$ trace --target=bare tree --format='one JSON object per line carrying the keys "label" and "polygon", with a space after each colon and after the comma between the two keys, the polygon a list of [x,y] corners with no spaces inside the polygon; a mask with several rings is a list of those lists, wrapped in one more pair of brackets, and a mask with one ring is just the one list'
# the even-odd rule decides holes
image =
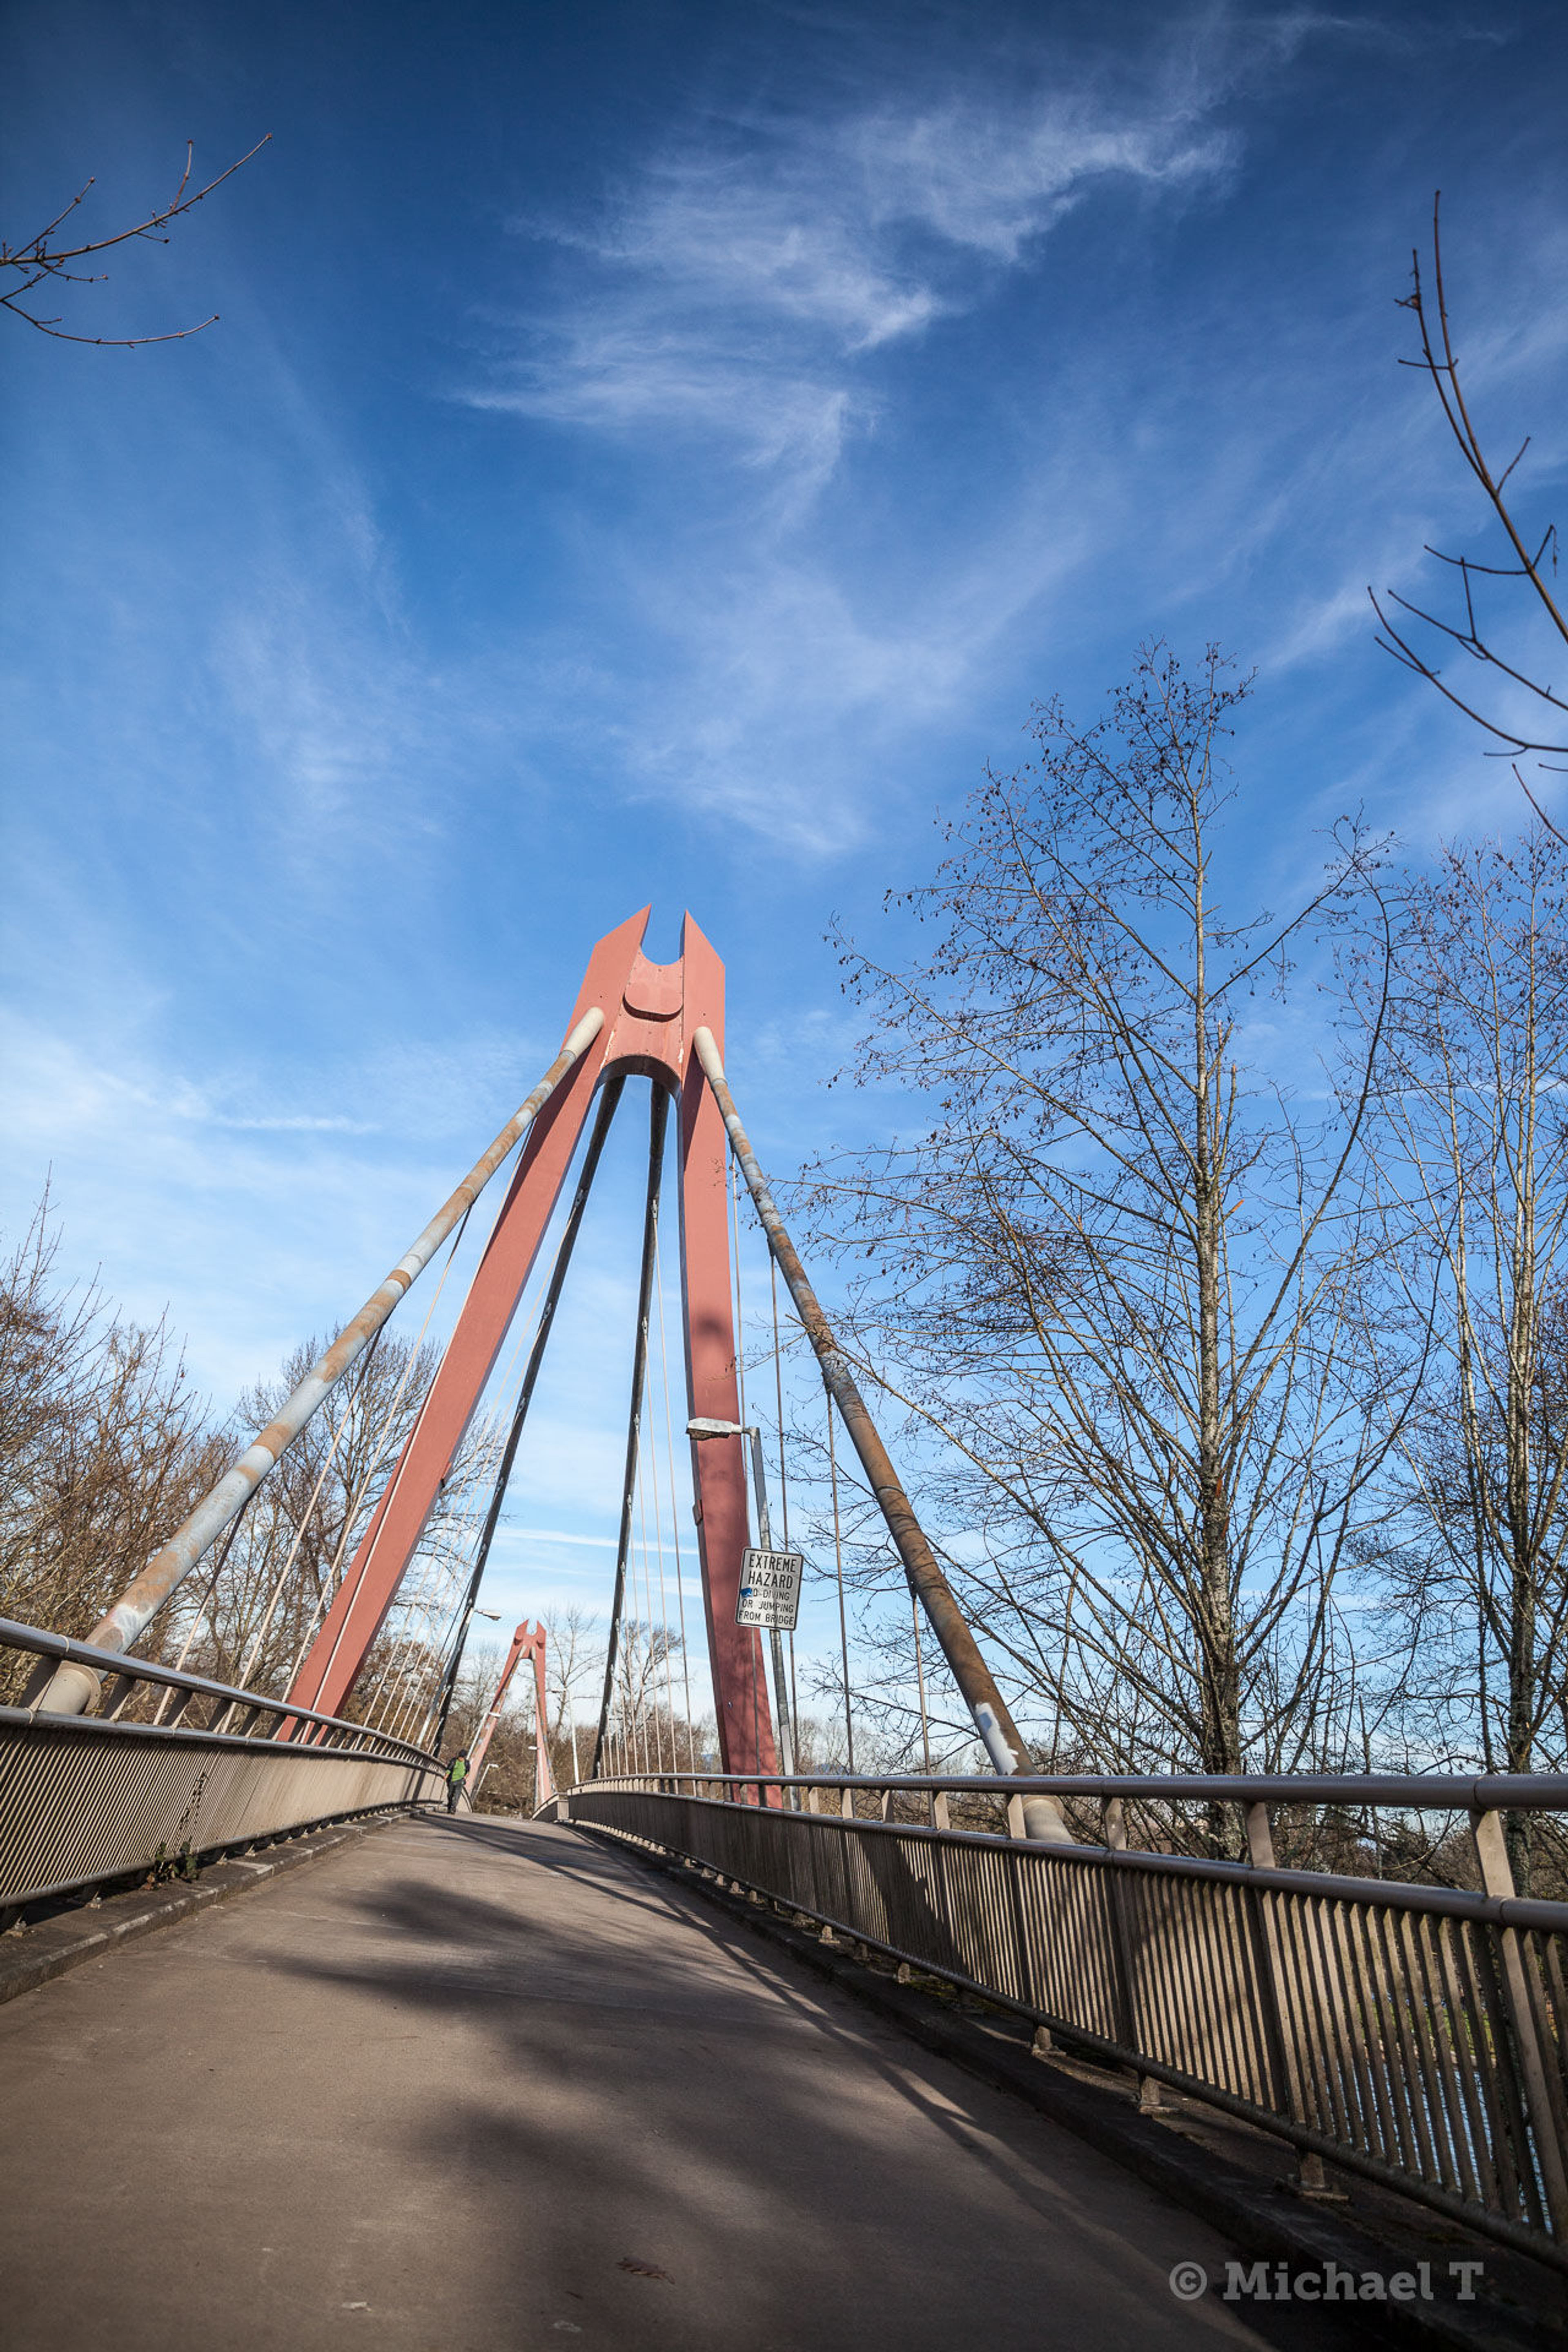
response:
{"label": "bare tree", "polygon": [[[120,1590],[226,1465],[225,1435],[214,1429],[165,1323],[142,1327],[115,1316],[96,1290],[62,1285],[56,1275],[58,1237],[47,1194],[0,1274],[0,1612],[79,1638],[88,1633]],[[6,1669],[7,1688],[18,1678]]]}
{"label": "bare tree", "polygon": [[30,304],[39,288],[48,289],[47,299],[58,287],[104,283],[106,273],[82,267],[112,249],[133,241],[169,243],[167,230],[247,163],[271,138],[269,134],[203,188],[190,189],[195,144],[188,142],[186,163],[172,200],[141,220],[101,237],[71,246],[59,243],[59,232],[84,202],[96,182],[92,177],[48,224],[16,247],[0,243],[0,305],[29,326],[58,339],[105,347],[130,348],[188,337],[216,322],[217,314],[191,326],[156,335],[106,337],[73,333],[63,327],[59,316],[43,317]]}
{"label": "bare tree", "polygon": [[[1447,309],[1440,236],[1440,192],[1433,208],[1431,291],[1423,284],[1420,253],[1412,254],[1412,290],[1401,304],[1415,314],[1421,343],[1421,357],[1401,362],[1427,374],[1463,462],[1484,493],[1508,544],[1508,559],[1497,564],[1427,547],[1426,551],[1458,575],[1458,615],[1449,620],[1388,590],[1386,603],[1409,619],[1397,624],[1369,588],[1386,650],[1431,684],[1493,740],[1499,756],[1510,758],[1532,806],[1536,801],[1516,761],[1533,754],[1542,771],[1561,772],[1558,762],[1568,760],[1568,698],[1523,667],[1523,651],[1502,652],[1478,604],[1478,583],[1510,582],[1523,585],[1531,612],[1547,624],[1547,642],[1568,649],[1568,620],[1549,582],[1557,572],[1558,534],[1553,522],[1527,531],[1508,495],[1508,486],[1531,445],[1528,436],[1500,472],[1489,460],[1462,384]],[[1457,688],[1438,666],[1444,642],[1490,675],[1472,688]],[[1509,689],[1534,724],[1514,725]],[[1412,620],[1431,635],[1418,641],[1408,630]],[[1481,699],[1482,686],[1494,689],[1489,700]]]}
{"label": "bare tree", "polygon": [[547,1695],[551,1704],[550,1738],[553,1756],[562,1758],[562,1769],[570,1769],[570,1784],[580,1780],[584,1761],[583,1740],[576,1719],[579,1695],[586,1696],[590,1703],[603,1675],[604,1648],[596,1616],[574,1604],[554,1611],[545,1617],[545,1668]]}
{"label": "bare tree", "polygon": [[699,1730],[674,1704],[675,1679],[682,1647],[679,1634],[660,1623],[628,1618],[622,1621],[606,1738],[604,1769],[610,1773],[691,1769],[691,1759],[700,1755]]}
{"label": "bare tree", "polygon": [[[1373,1548],[1415,1634],[1430,1742],[1439,1756],[1515,1773],[1568,1763],[1568,851],[1548,827],[1537,825],[1522,842],[1447,847],[1433,874],[1409,877],[1399,899],[1395,990],[1384,1024],[1386,1044],[1371,1143],[1381,1173],[1392,1263],[1403,1270],[1406,1315],[1384,1323],[1385,1344],[1415,1333],[1425,1363],[1418,1398],[1402,1437],[1403,1508]],[[1528,1816],[1513,1816],[1509,1832],[1518,1876],[1528,1885],[1531,1855]]]}
{"label": "bare tree", "polygon": [[1352,833],[1319,889],[1285,919],[1234,909],[1215,866],[1227,802],[1221,743],[1247,691],[1212,648],[1194,678],[1156,646],[1098,724],[1076,727],[1056,703],[1037,712],[1037,761],[1013,777],[989,774],[948,843],[937,880],[902,901],[937,933],[932,948],[895,966],[846,943],[845,963],[873,1023],[857,1076],[931,1102],[930,1124],[881,1151],[817,1171],[821,1238],[860,1259],[855,1318],[868,1370],[941,1444],[921,1480],[925,1494],[942,1494],[952,1570],[1045,1737],[1048,1759],[1107,1769],[1279,1769],[1340,1760],[1364,1675],[1337,1603],[1357,1510],[1390,1444],[1390,1423],[1366,1394],[1365,1286],[1372,1237],[1359,1211],[1358,1154],[1377,1048],[1375,1024],[1347,1090],[1302,1118],[1270,1078],[1245,1066],[1254,994],[1285,992],[1292,949],[1373,889],[1368,857]]}
{"label": "bare tree", "polygon": [[[331,1408],[308,1424],[268,1475],[207,1563],[180,1589],[168,1613],[179,1656],[195,1671],[275,1693],[287,1689],[326,1616],[421,1409],[440,1351],[382,1333],[338,1384]],[[343,1713],[412,1738],[423,1730],[448,1658],[475,1538],[473,1499],[493,1462],[496,1432],[482,1423],[464,1440]],[[239,1402],[235,1419],[245,1428],[266,1424],[321,1351],[312,1338],[294,1350],[274,1380],[259,1383]]]}

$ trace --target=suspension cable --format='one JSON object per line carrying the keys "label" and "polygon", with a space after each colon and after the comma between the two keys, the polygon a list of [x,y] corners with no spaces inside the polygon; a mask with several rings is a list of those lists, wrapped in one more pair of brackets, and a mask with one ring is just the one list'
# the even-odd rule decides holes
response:
{"label": "suspension cable", "polygon": [[683,1568],[680,1547],[679,1514],[676,1502],[676,1478],[672,1411],[666,1328],[663,1277],[658,1254],[658,1240],[656,1235],[656,1289],[664,1398],[668,1479],[675,1564],[675,1576],[680,1633],[682,1671],[689,1765],[695,1771],[693,1714],[689,1675],[689,1652],[684,1607]]}
{"label": "suspension cable", "polygon": [[[785,1447],[784,1403],[782,1383],[782,1351],[776,1262],[768,1252],[779,1457],[779,1473],[783,1531],[783,1549],[789,1552],[789,1490]],[[787,1645],[791,1741],[796,1770],[800,1769],[798,1695],[795,1667],[795,1633],[793,1625],[787,1633]]]}
{"label": "suspension cable", "polygon": [[[220,1578],[255,1493],[254,1489],[227,1528],[210,1578],[195,1613],[176,1661],[176,1670],[183,1669],[195,1642],[202,1622],[215,1596]],[[152,1720],[154,1725],[163,1725],[166,1709],[175,1699],[175,1687],[170,1685],[161,1695]],[[226,1723],[232,1710],[226,1708],[224,1717]]]}
{"label": "suspension cable", "polygon": [[910,1596],[924,1772],[929,1777],[932,1770],[921,1630],[919,1599],[911,1585]]}
{"label": "suspension cable", "polygon": [[469,1627],[545,1350],[591,1190],[625,1083],[618,1075],[605,1083],[579,1179],[556,1254],[508,1436],[500,1457],[489,1505],[467,1590],[464,1616],[447,1671],[440,1698],[436,1741],[437,1753],[443,1739]]}
{"label": "suspension cable", "polygon": [[[458,1223],[435,1289],[373,1442],[371,1460],[353,1494],[347,1500],[342,1532],[316,1600],[290,1673],[290,1687],[300,1673],[319,1622],[338,1593],[331,1588],[349,1544],[360,1508],[388,1448],[394,1418],[462,1243],[472,1203]],[[337,1633],[327,1664],[329,1671],[336,1657],[353,1604]],[[406,1445],[394,1473],[391,1491],[395,1493],[406,1458]],[[355,1596],[369,1566],[368,1555],[361,1569]]]}
{"label": "suspension cable", "polygon": [[838,1481],[836,1458],[833,1402],[830,1396],[826,1399],[838,1612],[840,1627],[844,1706],[848,1774],[855,1774],[854,1739],[850,1699],[850,1688]]}
{"label": "suspension cable", "polygon": [[647,1530],[647,1495],[643,1464],[639,1458],[637,1489],[638,1535],[633,1562],[633,1597],[637,1597],[636,1555],[640,1550],[643,1591],[642,1652],[637,1682],[637,1703],[635,1719],[641,1741],[643,1770],[646,1776],[649,1769],[650,1734],[654,1758],[654,1769],[658,1769],[658,1749],[657,1715],[650,1706],[649,1695],[653,1685],[655,1630],[652,1615]]}
{"label": "suspension cable", "polygon": [[[236,1680],[244,1688],[270,1627],[278,1605],[306,1535],[340,1444],[351,1419],[358,1383],[353,1383],[347,1393],[327,1452],[268,1602],[264,1615]],[[368,1374],[384,1331],[377,1329],[362,1360],[362,1378]],[[228,1547],[226,1542],[222,1558],[226,1559]]]}
{"label": "suspension cable", "polygon": [[663,1086],[655,1081],[651,1094],[648,1162],[637,1314],[614,1597],[604,1687],[590,1777],[598,1778],[615,1679],[629,1548],[649,1332],[649,1314],[668,1099]]}
{"label": "suspension cable", "polygon": [[[671,1746],[671,1769],[675,1769],[673,1704],[671,1684],[671,1641],[669,1630],[661,1517],[661,1500],[658,1473],[658,1446],[648,1447],[646,1466],[652,1495],[654,1543],[658,1564],[662,1652],[658,1663],[663,1673],[665,1691],[664,1711]],[[644,1529],[645,1561],[650,1587],[650,1612],[652,1564],[648,1559],[645,1517]],[[659,1750],[662,1767],[664,1738],[661,1729]]]}

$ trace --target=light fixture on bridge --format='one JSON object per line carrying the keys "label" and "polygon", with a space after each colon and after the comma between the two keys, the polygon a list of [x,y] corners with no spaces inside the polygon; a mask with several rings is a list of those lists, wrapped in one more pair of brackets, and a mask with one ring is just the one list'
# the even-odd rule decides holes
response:
{"label": "light fixture on bridge", "polygon": [[[800,1555],[773,1553],[761,1428],[711,1417],[689,1417],[686,1434],[694,1441],[735,1437],[750,1440],[760,1554],[747,1549],[742,1559],[742,1579],[754,1560],[771,1569],[785,1561],[793,1563],[795,1579],[791,1612],[785,1622],[793,1634],[804,1561]],[[796,1768],[796,1745],[789,1702],[789,1687],[779,1622],[772,1617],[768,1621],[783,1765],[785,1775],[793,1775]],[[738,1601],[736,1622],[759,1624],[760,1619],[743,1616]]]}

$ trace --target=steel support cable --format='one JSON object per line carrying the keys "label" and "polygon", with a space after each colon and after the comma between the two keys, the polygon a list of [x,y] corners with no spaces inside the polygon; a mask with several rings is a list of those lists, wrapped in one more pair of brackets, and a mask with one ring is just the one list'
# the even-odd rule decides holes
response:
{"label": "steel support cable", "polygon": [[654,1687],[656,1628],[653,1622],[648,1562],[645,1465],[640,1448],[637,1482],[637,1534],[634,1541],[632,1573],[634,1604],[637,1598],[637,1554],[640,1550],[642,1571],[642,1653],[637,1676],[637,1698],[635,1720],[642,1748],[642,1768],[645,1773],[649,1769],[649,1747],[653,1747],[657,1769],[658,1742],[657,1716],[650,1697]]}
{"label": "steel support cable", "polygon": [[923,1770],[928,1776],[932,1771],[920,1622],[919,1598],[910,1586],[911,1612],[923,1761]]}
{"label": "steel support cable", "polygon": [[[527,1317],[521,1319],[504,1370],[496,1385],[497,1396],[506,1396],[511,1391],[512,1377],[525,1348],[531,1347],[546,1302],[542,1294],[534,1301]],[[452,1644],[468,1621],[464,1600],[470,1580],[465,1576],[462,1591],[452,1608],[439,1648],[444,1676]],[[503,1417],[498,1408],[492,1421],[498,1426]],[[471,1517],[467,1524],[472,1528]],[[510,1412],[506,1417],[510,1425]]]}
{"label": "steel support cable", "polygon": [[[650,1720],[649,1691],[652,1684],[655,1628],[653,1624],[647,1566],[646,1486],[640,1452],[636,1482],[636,1514],[638,1532],[634,1540],[631,1566],[632,1598],[635,1609],[637,1600],[637,1552],[641,1551],[643,1618],[640,1625],[641,1656],[637,1668],[632,1721],[635,1742],[641,1746],[641,1770],[647,1773],[650,1729],[657,1756],[657,1719]],[[629,1671],[637,1659],[639,1626],[634,1615],[626,1648]]]}
{"label": "steel support cable", "polygon": [[420,1671],[405,1675],[402,1694],[395,1703],[395,1715],[388,1727],[395,1730],[405,1715],[411,1721],[416,1714],[426,1717],[432,1712],[446,1666],[451,1635],[452,1612],[426,1591],[415,1605],[423,1612],[425,1631],[420,1646],[424,1654],[416,1662]]}
{"label": "steel support cable", "polygon": [[855,1774],[854,1743],[843,1566],[839,1491],[836,1459],[834,1410],[831,1394],[826,1394],[830,1484],[841,1643],[844,1706],[848,1774]]}
{"label": "steel support cable", "polygon": [[[784,1435],[784,1418],[782,1382],[782,1354],[776,1262],[769,1252],[769,1269],[780,1474],[780,1486],[784,1551],[789,1552],[789,1498]],[[795,1634],[793,1626],[788,1632],[788,1671],[791,1741],[795,1765],[799,1769],[799,1716],[795,1661]]]}
{"label": "steel support cable", "polygon": [[[353,1413],[353,1401],[352,1395],[339,1416],[331,1443],[268,1602],[267,1608],[237,1680],[244,1686],[268,1633],[288,1579],[292,1570],[339,1447]],[[382,1335],[379,1330],[371,1341],[364,1359],[367,1370]],[[233,1533],[225,1541],[223,1558],[226,1558]],[[233,1524],[237,1528],[243,1511]]]}
{"label": "steel support cable", "polygon": [[[564,1077],[604,1027],[604,1013],[595,1007],[576,1024],[543,1077],[374,1292],[290,1394],[279,1412],[139,1574],[92,1631],[91,1645],[126,1651],[198,1563],[353,1362],[358,1360],[447,1235],[457,1227]],[[99,1686],[90,1670],[79,1663],[60,1666],[40,1701],[51,1713],[83,1713]]]}
{"label": "steel support cable", "polygon": [[[672,1769],[679,1769],[673,1683],[673,1636],[669,1622],[663,1520],[663,1505],[658,1469],[658,1450],[656,1443],[650,1445],[647,1458],[654,1501],[654,1525],[661,1611],[665,1640],[663,1659],[666,1710],[668,1723]],[[660,1389],[667,1423],[668,1418],[668,1365],[665,1348],[661,1261],[656,1244],[654,1299],[659,1342]],[[671,1485],[668,1498],[673,1517],[674,1497]]]}
{"label": "steel support cable", "polygon": [[[733,1101],[712,1033],[700,1025],[693,1037],[693,1046],[719,1108],[770,1246],[817,1359],[825,1385],[846,1423],[876,1502],[996,1771],[1013,1777],[1029,1764],[1026,1746],[920,1523],[781,1218]],[[1055,1843],[1072,1843],[1063,1811],[1055,1798],[1025,1799],[1028,1834]]]}
{"label": "steel support cable", "polygon": [[466,1227],[466,1218],[458,1229],[422,1323],[372,1440],[370,1462],[353,1489],[346,1496],[342,1528],[308,1618],[289,1673],[289,1686],[298,1675],[321,1620],[336,1595],[338,1579],[360,1511],[386,1454],[394,1419],[448,1276]]}
{"label": "steel support cable", "polygon": [[641,1413],[648,1349],[649,1318],[668,1099],[662,1085],[655,1081],[651,1090],[648,1160],[637,1312],[616,1575],[604,1687],[590,1777],[599,1777],[610,1706],[614,1691],[638,1458]]}
{"label": "steel support cable", "polygon": [[676,1477],[671,1394],[669,1384],[663,1279],[656,1238],[656,1295],[658,1318],[661,1360],[664,1370],[664,1393],[668,1489],[669,1495],[678,1604],[679,1615],[683,1682],[688,1738],[689,1763],[695,1771],[694,1731],[689,1675],[689,1654],[684,1606],[682,1558],[680,1550],[679,1515],[676,1501]]}
{"label": "steel support cable", "polygon": [[[647,1480],[652,1492],[654,1544],[658,1568],[662,1651],[660,1661],[664,1685],[664,1720],[667,1727],[671,1772],[679,1769],[674,1706],[672,1635],[669,1619],[658,1442],[651,1444],[647,1455]],[[656,1232],[654,1297],[659,1339],[659,1370],[667,1424],[668,1418],[668,1363],[664,1343],[664,1322],[660,1292],[661,1263]],[[673,1486],[668,1495],[673,1514]],[[660,1753],[665,1743],[661,1735]]]}
{"label": "steel support cable", "polygon": [[[432,1725],[454,1643],[468,1620],[464,1603],[471,1561],[466,1561],[458,1581],[461,1589],[443,1614],[440,1635],[436,1646],[437,1670],[425,1720],[426,1727]],[[531,1344],[543,1301],[536,1297],[527,1317],[521,1319],[505,1370],[496,1385],[498,1397],[511,1393],[512,1376],[524,1349]],[[510,1407],[504,1416],[499,1410],[492,1415],[483,1450],[487,1459],[500,1451],[499,1442],[491,1443],[503,1418],[510,1422]],[[458,1549],[466,1551],[479,1521],[471,1512],[464,1517],[462,1541]]]}
{"label": "steel support cable", "polygon": [[445,1732],[468,1629],[550,1335],[596,1172],[625,1083],[620,1076],[605,1081],[544,1297],[470,1577],[455,1646],[441,1693],[434,1751],[438,1753]]}
{"label": "steel support cable", "polygon": [[[289,1680],[297,1678],[318,1624],[342,1585],[334,1590],[332,1581],[342,1567],[359,1512],[388,1449],[395,1416],[413,1371],[466,1232],[468,1211],[463,1211],[435,1290],[373,1440],[370,1463],[346,1504],[342,1532],[297,1653]],[[327,1664],[328,1672],[335,1662],[352,1612],[352,1603],[333,1642]],[[390,1493],[395,1495],[407,1458],[406,1445],[394,1472]],[[369,1568],[368,1555],[361,1566],[355,1597]],[[415,1416],[416,1430],[428,1399],[428,1390]]]}
{"label": "steel support cable", "polygon": [[[644,1565],[644,1581],[651,1626],[653,1565],[648,1544],[647,1501],[647,1488],[652,1489],[654,1547],[658,1556],[660,1609],[658,1633],[662,1653],[655,1657],[652,1635],[649,1642],[648,1679],[653,1698],[656,1759],[659,1769],[663,1769],[666,1725],[669,1726],[672,1743],[672,1710],[668,1702],[669,1675],[669,1634],[659,1517],[659,1499],[657,1475],[657,1449],[649,1448],[639,1476],[639,1523]],[[667,1696],[662,1719],[658,1706],[658,1674],[663,1668]],[[674,1769],[673,1744],[670,1769]]]}
{"label": "steel support cable", "polygon": [[[746,1408],[745,1385],[745,1339],[742,1289],[739,1195],[739,1169],[731,1153],[729,1171],[731,1222],[735,1331],[735,1353],[739,1420],[742,1428],[749,1427]],[[757,1691],[765,1675],[761,1633],[753,1630],[754,1656],[752,1681],[752,1753],[759,1760],[761,1756],[761,1727]],[[757,1801],[761,1801],[761,1790],[757,1791]]]}
{"label": "steel support cable", "polygon": [[[249,1506],[249,1497],[226,1531],[216,1559],[175,1663],[177,1671],[183,1670],[206,1612],[210,1607],[223,1572]],[[35,1681],[41,1690],[47,1686],[48,1671],[46,1665],[36,1672],[24,1694],[24,1705],[33,1705],[32,1690]],[[162,1693],[152,1722],[160,1727],[174,1695],[172,1686]],[[118,1706],[110,1712],[116,1717],[120,1711]]]}
{"label": "steel support cable", "polygon": [[[780,1760],[786,1777],[796,1770],[794,1693],[781,1629],[774,1623],[768,1628],[765,1645],[760,1630],[757,1636],[759,1663],[765,1654],[771,1657],[775,1713],[774,1728],[780,1749]],[[755,1543],[763,1550],[772,1550],[773,1543],[766,1490],[766,1465],[759,1406],[759,1421],[753,1432],[747,1423],[742,1373],[740,1383],[741,1421],[747,1433],[744,1443],[750,1446],[757,1518]],[[740,1324],[740,1215],[737,1192],[735,1212],[735,1244],[737,1320]],[[739,1181],[732,1154],[731,1163],[731,1190],[735,1191]],[[798,1791],[790,1790],[783,1797],[785,1803],[799,1803]],[[743,1324],[737,1361],[743,1364]],[[781,1387],[780,1430],[781,1459],[783,1446]],[[776,1302],[774,1317],[775,1360],[777,1348]]]}
{"label": "steel support cable", "polygon": [[[647,1459],[654,1502],[654,1524],[664,1642],[663,1659],[666,1716],[668,1727],[671,1771],[679,1769],[673,1686],[672,1640],[669,1622],[657,1443],[649,1447]],[[656,1242],[655,1274],[655,1294],[659,1339],[660,1373],[667,1424],[668,1421],[668,1364],[664,1344],[664,1320],[660,1290],[661,1268]],[[672,1518],[674,1515],[673,1483],[668,1492]]]}
{"label": "steel support cable", "polygon": [[[365,1708],[365,1719],[397,1737],[401,1723],[434,1698],[429,1663],[434,1660],[436,1687],[445,1665],[447,1620],[446,1593],[432,1590],[432,1576],[449,1585],[457,1567],[450,1559],[444,1568],[432,1559],[426,1564],[424,1579],[411,1597],[398,1596],[403,1617],[399,1638],[407,1655],[396,1666],[399,1685],[394,1689],[394,1669],[391,1662]],[[465,1551],[476,1517],[471,1512],[464,1517],[457,1549]]]}

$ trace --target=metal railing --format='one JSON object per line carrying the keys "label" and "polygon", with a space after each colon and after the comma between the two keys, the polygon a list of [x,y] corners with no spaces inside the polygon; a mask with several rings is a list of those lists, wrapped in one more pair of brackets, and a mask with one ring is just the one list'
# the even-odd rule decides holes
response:
{"label": "metal railing", "polygon": [[[590,1783],[563,1793],[557,1817],[678,1856],[1047,2027],[1071,2044],[1280,2135],[1301,2150],[1392,2187],[1568,2271],[1568,1905],[1515,1895],[1503,1836],[1503,1811],[1568,1810],[1568,1776],[1117,1779],[1106,1777],[867,1778],[668,1774]],[[1268,1808],[1362,1805],[1469,1815],[1482,1893],[1276,1866]],[[1125,1843],[1129,1800],[1240,1807],[1251,1859],[1242,1864],[1140,1850]],[[1024,1837],[1023,1799],[1037,1793],[1100,1803],[1105,1845],[1040,1843]],[[1012,1834],[951,1827],[950,1799],[987,1795],[1006,1808]],[[889,1819],[898,1791],[921,1799],[925,1822]]]}
{"label": "metal railing", "polygon": [[[0,1618],[0,1648],[30,1654],[41,1663],[75,1662],[103,1678],[100,1714],[58,1716],[27,1705],[0,1707],[0,1908],[11,1908],[168,1865],[182,1853],[206,1855],[343,1819],[436,1800],[445,1782],[437,1760],[407,1741],[271,1697]],[[126,1720],[125,1710],[148,1687],[174,1696],[165,1721]]]}

